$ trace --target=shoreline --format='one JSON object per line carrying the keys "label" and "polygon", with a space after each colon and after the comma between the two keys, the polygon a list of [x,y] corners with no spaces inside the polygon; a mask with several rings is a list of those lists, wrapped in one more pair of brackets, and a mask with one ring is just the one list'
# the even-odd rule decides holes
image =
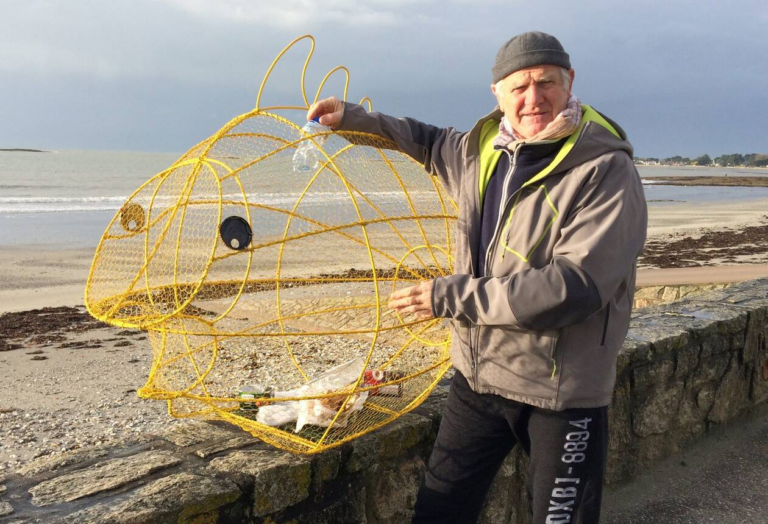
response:
{"label": "shoreline", "polygon": [[746,177],[732,176],[725,175],[723,176],[688,176],[684,177],[670,176],[646,177],[642,178],[643,182],[653,182],[653,185],[688,186],[703,186],[707,187],[716,186],[741,187],[768,187],[768,177],[758,177],[754,176]]}
{"label": "shoreline", "polygon": [[[768,237],[768,199],[740,201],[705,205],[686,203],[668,205],[661,203],[649,206],[648,238],[644,257],[640,261],[639,267],[690,267],[697,264],[712,265],[754,263],[767,263],[768,246],[762,239]],[[0,246],[0,313],[37,309],[48,306],[71,306],[82,305],[85,284],[96,246],[72,247],[60,244],[17,244]],[[341,268],[332,267],[333,253],[320,253],[304,267],[308,275],[336,272]],[[741,248],[740,244],[756,244]],[[697,255],[696,250],[706,250]],[[669,251],[676,255],[668,256]]]}
{"label": "shoreline", "polygon": [[766,172],[768,175],[768,167],[742,166],[723,166],[711,165],[707,166],[689,165],[667,165],[655,164],[651,165],[647,164],[641,164],[634,163],[635,167],[668,169],[678,169],[682,170],[691,169],[699,170],[714,169],[739,170],[758,170]]}

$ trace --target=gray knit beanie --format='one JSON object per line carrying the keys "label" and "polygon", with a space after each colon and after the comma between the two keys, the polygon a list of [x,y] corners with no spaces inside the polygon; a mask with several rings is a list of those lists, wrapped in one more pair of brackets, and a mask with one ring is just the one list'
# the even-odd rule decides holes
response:
{"label": "gray knit beanie", "polygon": [[505,43],[498,52],[492,70],[494,84],[517,70],[539,65],[555,65],[567,69],[571,68],[569,57],[561,44],[555,37],[545,33],[535,31],[523,33],[514,37]]}

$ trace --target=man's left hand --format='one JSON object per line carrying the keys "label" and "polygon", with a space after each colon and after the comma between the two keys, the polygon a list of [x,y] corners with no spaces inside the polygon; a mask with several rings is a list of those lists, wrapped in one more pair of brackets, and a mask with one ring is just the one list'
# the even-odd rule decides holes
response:
{"label": "man's left hand", "polygon": [[431,299],[433,280],[429,280],[421,283],[415,286],[399,290],[391,294],[389,299],[388,306],[394,309],[400,314],[413,313],[419,319],[428,319],[433,318]]}

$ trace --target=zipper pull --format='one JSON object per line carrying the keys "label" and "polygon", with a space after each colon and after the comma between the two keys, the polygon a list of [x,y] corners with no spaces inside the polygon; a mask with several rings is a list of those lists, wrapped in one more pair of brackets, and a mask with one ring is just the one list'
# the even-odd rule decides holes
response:
{"label": "zipper pull", "polygon": [[554,380],[556,375],[557,368],[556,363],[556,359],[553,358],[552,360],[553,364],[553,369],[551,377],[551,380]]}

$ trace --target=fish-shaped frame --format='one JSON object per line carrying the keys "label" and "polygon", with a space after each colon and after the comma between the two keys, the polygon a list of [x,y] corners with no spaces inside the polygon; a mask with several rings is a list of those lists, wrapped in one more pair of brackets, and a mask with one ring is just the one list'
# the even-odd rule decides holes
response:
{"label": "fish-shaped frame", "polygon": [[[315,45],[310,34],[295,39],[276,57],[262,81],[255,109],[234,119],[136,190],[112,219],[97,248],[85,290],[86,307],[93,316],[112,325],[149,331],[154,358],[147,382],[138,392],[141,398],[166,400],[171,416],[227,420],[278,448],[301,453],[317,453],[368,433],[420,405],[450,366],[450,336],[442,319],[418,320],[400,316],[385,305],[391,291],[452,272],[452,240],[457,208],[437,179],[426,174],[421,164],[396,150],[392,142],[369,133],[327,132],[309,135],[279,112],[292,111],[300,122],[309,108],[304,79]],[[306,38],[311,44],[300,78],[304,106],[261,106],[261,95],[276,64],[293,45]],[[310,399],[334,411],[325,425],[307,424],[297,432],[294,422],[272,425],[257,421],[259,409]],[[357,359],[353,380],[344,387],[305,395],[295,390],[332,368]],[[308,140],[316,147],[322,160],[313,170],[294,171],[293,153]],[[317,89],[316,102],[328,78],[339,69],[346,74],[343,99],[348,95],[349,71],[342,66],[330,70]],[[276,391],[253,399],[241,391]]]}

